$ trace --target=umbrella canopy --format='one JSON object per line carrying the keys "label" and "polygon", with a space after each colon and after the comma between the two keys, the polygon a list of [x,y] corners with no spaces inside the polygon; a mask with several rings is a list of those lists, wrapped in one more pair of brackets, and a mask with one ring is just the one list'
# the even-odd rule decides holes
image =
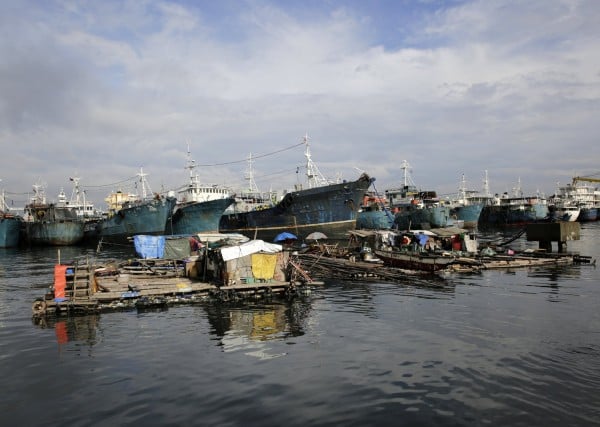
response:
{"label": "umbrella canopy", "polygon": [[327,237],[324,233],[320,232],[315,232],[311,233],[307,236],[306,237],[307,240],[312,240],[327,239]]}
{"label": "umbrella canopy", "polygon": [[289,240],[296,240],[297,238],[294,234],[287,232],[282,232],[275,237],[274,242],[279,242]]}

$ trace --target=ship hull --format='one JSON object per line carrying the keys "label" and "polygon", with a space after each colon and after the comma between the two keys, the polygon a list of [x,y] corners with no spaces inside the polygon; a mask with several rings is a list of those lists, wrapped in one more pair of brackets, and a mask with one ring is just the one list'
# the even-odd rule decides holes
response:
{"label": "ship hull", "polygon": [[465,227],[473,228],[477,226],[480,215],[483,208],[483,204],[469,204],[471,205],[457,206],[451,210],[451,216],[455,219],[463,221]]}
{"label": "ship hull", "polygon": [[19,218],[12,216],[0,216],[0,248],[16,247],[19,243],[20,237],[20,231],[21,221]]}
{"label": "ship hull", "polygon": [[395,227],[400,230],[423,228],[442,228],[447,226],[450,216],[450,208],[445,206],[435,206],[420,208],[413,205],[408,205],[403,207],[399,207],[400,212],[396,213],[394,221]]}
{"label": "ship hull", "polygon": [[166,230],[168,234],[177,235],[181,234],[216,233],[219,231],[219,222],[224,212],[230,205],[234,203],[235,199],[231,198],[225,198],[201,202],[195,202],[176,206],[172,216],[168,220]]}
{"label": "ship hull", "polygon": [[34,222],[26,223],[25,228],[26,239],[30,245],[53,246],[59,246],[76,245],[83,239],[84,233],[84,225],[82,221],[74,220],[75,221],[65,220],[64,221],[44,222]]}
{"label": "ship hull", "polygon": [[278,204],[270,208],[221,216],[219,232],[228,233],[240,233],[248,237],[271,241],[281,232],[286,231],[293,233],[301,240],[311,233],[318,231],[327,235],[329,239],[346,239],[348,231],[355,228],[358,211],[362,198],[373,180],[364,174],[356,181],[330,185],[288,193]]}
{"label": "ship hull", "polygon": [[56,206],[53,204],[38,204],[34,203],[26,206],[26,219],[24,222],[24,237],[26,242],[31,245],[50,246],[62,246],[78,244],[83,238],[84,234],[84,225],[83,221],[78,219],[75,211],[69,208]]}
{"label": "ship hull", "polygon": [[487,205],[482,210],[479,219],[479,227],[492,226],[521,225],[534,222],[538,220],[534,209],[528,206],[522,208],[509,206],[495,205]]}
{"label": "ship hull", "polygon": [[584,207],[586,208],[581,208],[579,215],[577,219],[578,221],[582,222],[593,221],[597,220],[598,213],[598,209],[594,207]]}
{"label": "ship hull", "polygon": [[120,210],[109,217],[99,221],[96,227],[97,238],[99,238],[103,241],[123,241],[138,234],[157,235],[164,235],[168,217],[171,215],[177,199],[169,197],[167,198],[154,199],[146,202],[127,207]]}
{"label": "ship hull", "polygon": [[384,230],[392,228],[394,221],[394,215],[387,209],[385,210],[363,210],[358,213],[356,224],[356,229]]}

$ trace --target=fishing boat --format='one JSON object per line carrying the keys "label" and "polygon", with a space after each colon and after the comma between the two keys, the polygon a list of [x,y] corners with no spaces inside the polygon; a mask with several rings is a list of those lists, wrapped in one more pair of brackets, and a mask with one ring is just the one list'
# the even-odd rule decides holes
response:
{"label": "fishing boat", "polygon": [[73,187],[70,200],[67,199],[63,189],[61,189],[58,199],[58,205],[69,208],[75,212],[78,218],[84,222],[84,242],[93,242],[97,237],[97,227],[99,222],[103,217],[102,212],[94,207],[94,204],[87,199],[85,190],[82,190],[80,186],[80,178],[76,176],[68,178],[73,183]]}
{"label": "fishing boat", "polygon": [[485,176],[483,186],[483,190],[481,193],[471,190],[467,190],[465,176],[463,173],[461,182],[459,186],[458,193],[455,198],[449,201],[450,213],[452,219],[462,221],[465,227],[469,228],[473,228],[477,227],[479,217],[484,206],[489,203],[492,197],[489,191],[489,187],[487,175],[487,171],[485,171]]}
{"label": "fishing boat", "polygon": [[555,198],[552,206],[551,215],[551,219],[557,221],[573,222],[577,221],[579,217],[581,212],[581,208],[576,204],[570,200]]}
{"label": "fishing boat", "polygon": [[345,239],[347,231],[355,228],[357,215],[361,200],[369,187],[373,179],[364,173],[355,181],[332,183],[325,179],[312,160],[307,138],[303,140],[306,145],[306,172],[308,180],[307,189],[298,184],[294,190],[288,192],[273,206],[223,215],[220,221],[220,232],[227,233],[234,232],[271,242],[280,232],[287,231],[294,233],[298,238],[302,239],[312,232],[321,231],[331,239]]}
{"label": "fishing boat", "polygon": [[391,209],[395,216],[394,221],[394,228],[402,230],[413,228],[435,228],[444,227],[448,225],[450,217],[450,208],[442,203],[438,197],[436,191],[418,191],[408,171],[410,166],[405,159],[401,165],[404,181],[402,187],[395,189],[389,189],[384,192],[389,201]]}
{"label": "fishing boat", "polygon": [[356,229],[383,230],[392,228],[394,221],[394,216],[385,197],[381,197],[373,192],[368,192],[364,197],[357,218]]}
{"label": "fishing boat", "polygon": [[[523,225],[540,221],[548,215],[548,210],[545,204],[538,203],[539,197],[525,197],[521,189],[521,182],[519,178],[517,186],[513,188],[513,193],[504,192],[501,196],[495,195],[491,203],[483,207],[479,219],[478,224],[480,228],[512,226]],[[535,199],[535,203],[531,202]]]}
{"label": "fishing boat", "polygon": [[3,190],[0,196],[0,248],[16,247],[19,243],[20,237],[20,232],[22,220],[20,216],[11,213],[9,208],[5,200],[5,194]]}
{"label": "fishing boat", "polygon": [[600,182],[600,179],[596,179],[584,177],[574,177],[572,183],[559,188],[558,194],[561,199],[568,201],[580,208],[580,212],[577,218],[578,221],[583,222],[595,221],[598,217],[598,207],[596,204],[595,196],[596,188],[593,184],[588,184],[581,182],[590,180],[593,182]]}
{"label": "fishing boat", "polygon": [[457,262],[458,254],[477,252],[477,240],[475,234],[469,232],[465,229],[454,227],[446,227],[430,230],[394,231],[358,231],[351,232],[353,237],[361,243],[361,252],[368,248],[374,256],[388,266],[412,270],[435,272],[442,270]]}
{"label": "fishing boat", "polygon": [[369,193],[365,196],[365,200],[357,218],[357,228],[366,229],[388,229],[393,228],[398,229],[444,227],[449,224],[450,216],[450,207],[444,204],[437,196],[436,191],[419,191],[412,180],[408,171],[410,166],[405,159],[400,167],[403,172],[404,181],[401,187],[384,190],[385,196],[381,198],[375,193],[376,202],[371,202],[366,199],[374,197]]}
{"label": "fishing boat", "polygon": [[190,180],[188,185],[178,191],[178,199],[173,212],[167,222],[166,232],[171,235],[186,234],[188,235],[200,233],[213,233],[218,232],[220,219],[226,209],[235,202],[228,189],[217,185],[202,185],[197,174],[194,174],[195,162],[192,158],[188,146],[188,161],[186,167],[189,171],[190,176]]}
{"label": "fishing boat", "polygon": [[98,219],[102,216],[102,212],[94,207],[94,204],[87,199],[85,191],[80,188],[80,177],[75,176],[73,177],[69,177],[69,181],[73,182],[73,187],[70,200],[66,201],[66,195],[61,188],[58,199],[58,204],[72,209],[76,213],[78,217],[87,221],[88,220]]}
{"label": "fishing boat", "polygon": [[84,236],[84,221],[78,217],[76,212],[62,203],[62,199],[59,203],[48,203],[46,199],[45,190],[41,184],[33,184],[33,195],[24,210],[24,233],[26,242],[32,245],[48,245],[53,246],[74,245],[80,242]]}
{"label": "fishing boat", "polygon": [[147,181],[145,172],[141,168],[138,174],[139,180],[139,186],[142,194],[124,192],[120,190],[113,192],[105,199],[108,207],[106,216],[99,221],[96,227],[96,237],[104,241],[123,241],[137,234],[160,235],[164,234],[168,217],[171,215],[176,202],[176,197],[171,194],[164,196],[152,193]]}
{"label": "fishing boat", "polygon": [[253,164],[254,160],[251,152],[247,158],[247,168],[244,175],[246,183],[244,187],[235,193],[234,198],[234,203],[225,210],[225,214],[234,214],[273,207],[277,202],[278,197],[277,192],[273,191],[264,192],[259,189],[255,181],[254,176]]}

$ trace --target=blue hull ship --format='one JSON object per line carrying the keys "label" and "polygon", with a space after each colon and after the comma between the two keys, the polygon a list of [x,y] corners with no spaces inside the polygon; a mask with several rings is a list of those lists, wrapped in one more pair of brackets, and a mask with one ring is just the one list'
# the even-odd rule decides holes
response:
{"label": "blue hull ship", "polygon": [[87,238],[94,237],[103,241],[114,242],[124,241],[137,234],[156,235],[164,235],[168,219],[171,215],[176,203],[176,198],[170,195],[166,197],[156,194],[150,198],[151,192],[145,179],[146,174],[141,170],[136,176],[140,177],[141,197],[136,194],[125,193],[121,191],[112,192],[106,199],[108,206],[107,216],[98,221],[93,232]]}
{"label": "blue hull ship", "polygon": [[[364,196],[374,179],[363,173],[357,180],[348,182],[330,183],[321,173],[312,161],[308,141],[308,136],[304,136],[304,142],[306,146],[305,156],[307,161],[306,166],[307,185],[306,189],[297,186],[295,191],[288,192],[277,204],[269,206],[260,206],[252,210],[243,212],[239,211],[221,216],[219,230],[223,233],[240,233],[252,239],[272,241],[282,232],[290,232],[295,234],[298,239],[304,239],[313,232],[323,232],[329,239],[340,240],[349,238],[347,232],[355,228],[358,214]],[[248,175],[253,183],[251,170]]]}
{"label": "blue hull ship", "polygon": [[197,165],[192,158],[188,145],[188,159],[186,167],[189,171],[189,183],[178,190],[178,200],[174,210],[167,222],[166,233],[172,235],[188,235],[202,233],[218,233],[220,219],[226,209],[236,201],[229,193],[229,189],[216,185],[204,185],[200,183],[199,176],[193,172]]}
{"label": "blue hull ship", "polygon": [[395,216],[394,225],[396,229],[403,230],[422,228],[441,228],[447,226],[450,218],[450,208],[446,206],[425,206],[421,207],[413,204],[401,206],[397,206],[398,211]]}
{"label": "blue hull ship", "polygon": [[64,246],[77,244],[83,239],[84,233],[84,223],[80,220],[76,219],[74,220],[38,221],[25,223],[25,231],[26,241],[32,245],[55,246]]}
{"label": "blue hull ship", "polygon": [[20,218],[11,214],[4,213],[0,212],[0,248],[4,248],[15,247],[19,245],[20,237],[21,222],[22,222]]}
{"label": "blue hull ship", "polygon": [[33,186],[34,194],[29,204],[25,207],[24,222],[24,237],[26,242],[31,245],[52,246],[62,246],[78,244],[84,238],[84,222],[79,218],[74,210],[61,204],[47,203],[43,188],[39,183]]}
{"label": "blue hull ship", "polygon": [[583,222],[594,221],[598,219],[598,209],[594,207],[582,207],[580,211],[580,213],[577,220],[581,222]]}
{"label": "blue hull ship", "polygon": [[533,207],[525,205],[516,206],[508,205],[489,205],[484,207],[480,215],[479,222],[479,226],[483,228],[487,226],[499,226],[522,225],[538,221],[536,213]]}
{"label": "blue hull ship", "polygon": [[382,209],[375,209],[363,208],[358,214],[355,228],[360,229],[383,230],[392,228],[394,223],[394,215],[387,207]]}
{"label": "blue hull ship", "polygon": [[311,233],[318,231],[322,232],[331,239],[346,239],[348,230],[355,229],[358,211],[362,199],[372,181],[368,175],[364,174],[354,181],[326,185],[287,193],[279,203],[269,208],[225,215],[220,220],[220,231],[226,233],[238,233],[254,238],[271,241],[281,232],[286,231],[293,233],[300,239],[304,238]]}
{"label": "blue hull ship", "polygon": [[156,235],[164,235],[168,218],[173,210],[176,200],[174,197],[159,197],[151,200],[129,203],[100,221],[96,226],[96,236],[104,241],[122,241],[137,234]]}
{"label": "blue hull ship", "polygon": [[477,226],[480,214],[484,206],[484,203],[477,203],[468,205],[461,206],[457,206],[451,209],[450,214],[452,218],[464,222],[464,226],[472,228]]}
{"label": "blue hull ship", "polygon": [[217,199],[204,202],[192,202],[176,206],[173,214],[167,223],[166,233],[176,235],[180,234],[215,233],[219,232],[219,222],[224,212],[230,205],[234,203],[235,199],[231,198],[226,198],[222,199]]}

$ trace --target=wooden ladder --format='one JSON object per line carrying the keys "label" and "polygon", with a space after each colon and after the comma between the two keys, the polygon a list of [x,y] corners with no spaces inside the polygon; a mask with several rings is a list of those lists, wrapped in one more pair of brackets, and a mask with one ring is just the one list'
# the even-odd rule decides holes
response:
{"label": "wooden ladder", "polygon": [[86,260],[84,264],[77,261],[75,262],[74,267],[73,284],[72,288],[71,301],[74,302],[84,300],[89,300],[91,295],[91,288],[92,280],[89,262]]}

